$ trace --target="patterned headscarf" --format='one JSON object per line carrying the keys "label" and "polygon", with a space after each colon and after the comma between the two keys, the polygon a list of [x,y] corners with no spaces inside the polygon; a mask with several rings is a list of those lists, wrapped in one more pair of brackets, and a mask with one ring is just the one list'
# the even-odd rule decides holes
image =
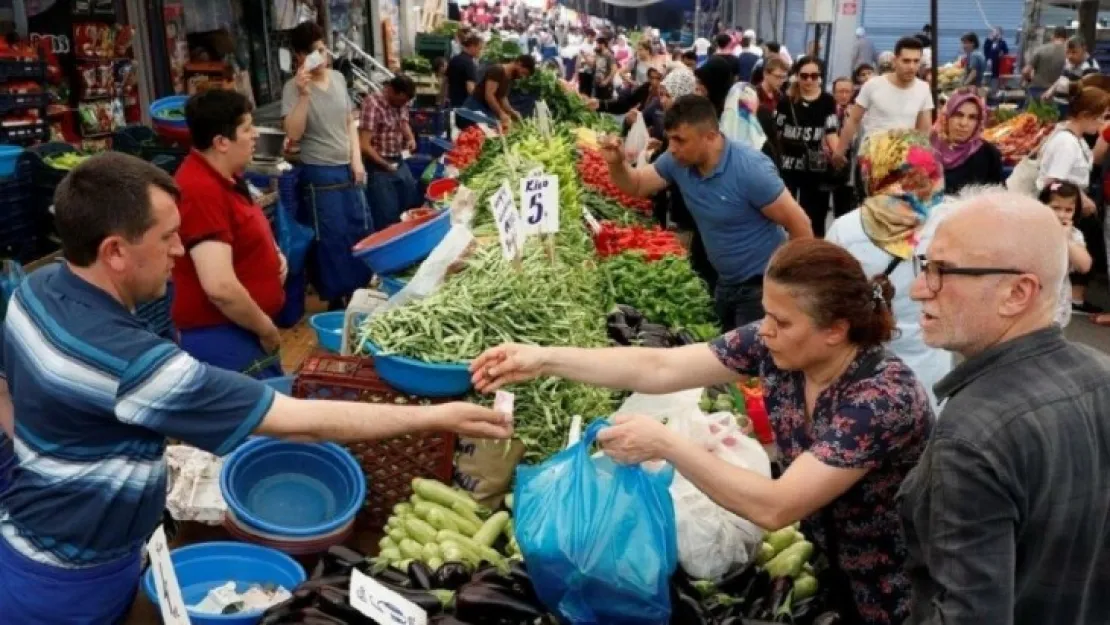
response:
{"label": "patterned headscarf", "polygon": [[661,82],[661,86],[665,88],[672,99],[687,95],[694,93],[696,86],[696,79],[692,71],[685,67],[676,67],[666,74]]}
{"label": "patterned headscarf", "polygon": [[[968,92],[954,94],[950,97],[941,117],[938,121],[931,136],[931,144],[938,154],[942,165],[945,169],[952,169],[960,166],[979,150],[982,145],[983,141],[980,135],[983,127],[987,109],[983,101],[977,94]],[[972,103],[978,107],[979,113],[979,120],[969,139],[960,143],[953,143],[949,136],[949,120],[963,104]]]}
{"label": "patterned headscarf", "polygon": [[720,120],[722,133],[729,139],[743,143],[757,150],[761,150],[767,139],[766,135],[756,116],[759,106],[759,99],[758,94],[753,86],[747,83],[739,82],[732,86],[725,101],[724,110]]}
{"label": "patterned headscarf", "polygon": [[927,137],[917,131],[905,130],[892,130],[872,134],[865,139],[859,152],[859,163],[868,196],[860,207],[864,231],[875,245],[893,256],[905,260],[910,258],[918,241],[918,236],[931,211],[943,199],[944,185],[943,170]]}

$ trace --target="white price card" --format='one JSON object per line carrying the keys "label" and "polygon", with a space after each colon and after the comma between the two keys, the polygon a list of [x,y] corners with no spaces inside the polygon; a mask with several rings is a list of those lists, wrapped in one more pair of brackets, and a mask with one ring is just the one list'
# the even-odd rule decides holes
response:
{"label": "white price card", "polygon": [[520,216],[514,203],[512,192],[507,182],[503,182],[501,186],[489,201],[497,229],[504,257],[508,260],[513,260],[519,257],[522,231],[519,223]]}
{"label": "white price card", "polygon": [[164,625],[189,625],[190,621],[178,581],[170,557],[170,553],[163,526],[160,525],[155,531],[147,545],[148,553],[151,564],[159,606]]}
{"label": "white price card", "polygon": [[557,175],[546,175],[544,176],[530,176],[521,181],[522,216],[524,221],[523,227],[526,234],[540,233],[544,234],[557,233],[559,229],[559,184]]}
{"label": "white price card", "polygon": [[351,606],[380,625],[427,625],[428,616],[420,607],[356,569],[352,569],[349,591],[349,600]]}

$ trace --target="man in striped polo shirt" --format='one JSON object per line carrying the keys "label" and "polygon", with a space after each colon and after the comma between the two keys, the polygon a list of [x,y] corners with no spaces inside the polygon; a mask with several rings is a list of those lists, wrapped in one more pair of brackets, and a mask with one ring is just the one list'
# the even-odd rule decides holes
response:
{"label": "man in striped polo shirt", "polygon": [[13,447],[18,460],[8,490],[0,496],[0,621],[7,625],[55,624],[108,625],[124,618],[139,582],[140,548],[160,521],[166,493],[165,439],[171,437],[220,455],[230,452],[252,433],[302,440],[348,441],[387,438],[418,431],[447,428],[470,436],[508,437],[513,429],[507,417],[465,402],[419,407],[297,400],[280,395],[249,377],[205,365],[148,330],[132,312],[137,305],[162,296],[175,259],[185,253],[178,235],[177,189],[172,178],[154,166],[123,154],[109,153],[86,160],[63,181],[55,196],[56,222],[66,261],[31,273],[11,299],[0,340],[0,415],[14,413]]}

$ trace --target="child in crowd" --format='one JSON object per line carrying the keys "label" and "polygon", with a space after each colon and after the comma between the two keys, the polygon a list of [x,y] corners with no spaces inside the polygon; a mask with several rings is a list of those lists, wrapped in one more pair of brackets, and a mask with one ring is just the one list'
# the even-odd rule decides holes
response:
{"label": "child in crowd", "polygon": [[[1068,269],[1071,274],[1085,274],[1091,270],[1093,260],[1086,247],[1084,236],[1074,225],[1074,219],[1081,206],[1082,196],[1078,187],[1070,182],[1050,182],[1041,192],[1040,201],[1052,208],[1068,234]],[[1060,295],[1056,321],[1065,328],[1071,320],[1073,298],[1071,278],[1066,276]]]}

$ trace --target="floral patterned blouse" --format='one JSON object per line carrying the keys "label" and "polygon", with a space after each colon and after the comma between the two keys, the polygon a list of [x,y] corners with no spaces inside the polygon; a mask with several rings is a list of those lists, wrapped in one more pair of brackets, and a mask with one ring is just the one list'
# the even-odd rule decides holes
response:
{"label": "floral patterned blouse", "polygon": [[[927,394],[908,367],[894,356],[884,355],[870,375],[858,370],[882,348],[862,349],[843,375],[817,397],[812,420],[806,419],[804,373],[778,369],[758,332],[759,321],[727,333],[709,345],[722,364],[744,375],[761,377],[766,406],[785,466],[807,451],[829,466],[870,469],[863,478],[831,504],[832,526],[838,531],[839,564],[851,582],[858,609],[865,624],[901,624],[909,615],[910,581],[904,570],[906,551],[895,500],[899,486],[923,453],[933,417]],[[806,519],[804,531],[823,550],[828,547],[822,521],[824,510]]]}

